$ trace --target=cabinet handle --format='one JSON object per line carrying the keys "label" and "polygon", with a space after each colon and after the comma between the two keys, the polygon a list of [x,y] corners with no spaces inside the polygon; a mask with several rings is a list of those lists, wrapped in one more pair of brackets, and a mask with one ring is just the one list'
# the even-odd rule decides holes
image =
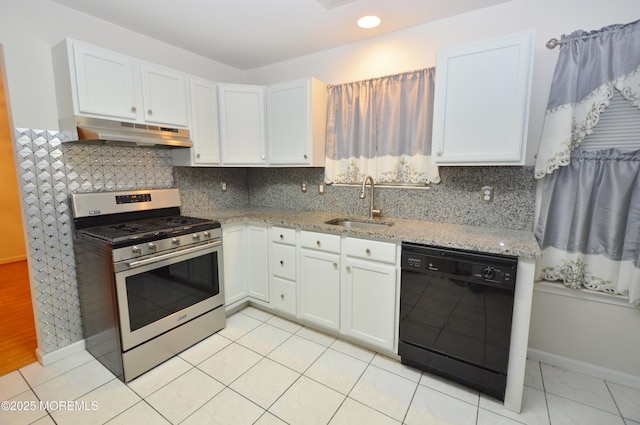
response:
{"label": "cabinet handle", "polygon": [[153,113],[154,112],[150,109],[147,111],[148,115],[152,115]]}
{"label": "cabinet handle", "polygon": [[305,153],[304,158],[304,159],[308,159],[308,157]]}
{"label": "cabinet handle", "polygon": [[367,255],[371,255],[371,250],[367,248],[365,251]]}
{"label": "cabinet handle", "polygon": [[199,152],[197,155],[196,153],[196,158],[200,158],[201,156],[201,155]]}
{"label": "cabinet handle", "polygon": [[134,106],[131,107],[131,112],[135,113],[137,112],[137,108]]}
{"label": "cabinet handle", "polygon": [[350,273],[351,271],[351,267],[347,266],[346,269],[347,273]]}
{"label": "cabinet handle", "polygon": [[284,265],[284,261],[282,259],[280,262],[281,267],[282,266]]}
{"label": "cabinet handle", "polygon": [[334,262],[333,265],[333,267],[337,269],[338,268],[338,264]]}
{"label": "cabinet handle", "polygon": [[321,246],[321,242],[318,240],[317,239],[316,244],[319,248]]}
{"label": "cabinet handle", "polygon": [[284,294],[281,294],[280,296],[281,300],[284,300],[285,298]]}
{"label": "cabinet handle", "polygon": [[284,237],[281,233],[280,236],[279,236],[282,241],[284,238]]}
{"label": "cabinet handle", "polygon": [[442,150],[437,150],[436,153],[437,156],[442,156],[443,153]]}

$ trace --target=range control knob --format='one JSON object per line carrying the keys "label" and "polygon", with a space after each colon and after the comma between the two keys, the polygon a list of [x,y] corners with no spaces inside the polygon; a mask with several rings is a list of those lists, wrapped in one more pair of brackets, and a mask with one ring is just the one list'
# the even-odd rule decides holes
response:
{"label": "range control knob", "polygon": [[141,255],[141,248],[137,246],[133,246],[131,249],[133,255]]}
{"label": "range control knob", "polygon": [[149,252],[157,252],[158,246],[158,245],[153,243],[149,243],[147,246]]}
{"label": "range control knob", "polygon": [[211,233],[209,231],[205,231],[204,233],[203,231],[203,236],[206,238],[211,238]]}
{"label": "range control knob", "polygon": [[180,245],[180,240],[177,238],[172,238],[172,241],[171,241],[173,245]]}
{"label": "range control knob", "polygon": [[489,265],[481,270],[481,274],[484,279],[493,279],[495,276],[495,269]]}
{"label": "range control knob", "polygon": [[195,241],[199,241],[200,239],[200,235],[196,233],[195,232],[192,236],[192,239]]}

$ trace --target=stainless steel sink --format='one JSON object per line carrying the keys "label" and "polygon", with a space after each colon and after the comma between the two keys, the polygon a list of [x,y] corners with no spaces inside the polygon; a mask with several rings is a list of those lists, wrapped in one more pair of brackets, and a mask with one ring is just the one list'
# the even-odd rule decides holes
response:
{"label": "stainless steel sink", "polygon": [[393,223],[376,220],[372,220],[351,218],[337,218],[324,222],[327,224],[340,226],[353,228],[376,229],[382,229],[387,228],[393,225]]}

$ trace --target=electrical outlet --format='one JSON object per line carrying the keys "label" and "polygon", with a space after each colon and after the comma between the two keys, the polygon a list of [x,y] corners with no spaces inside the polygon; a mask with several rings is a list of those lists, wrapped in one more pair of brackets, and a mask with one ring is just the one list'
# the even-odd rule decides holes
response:
{"label": "electrical outlet", "polygon": [[483,186],[481,189],[481,201],[486,204],[489,204],[493,202],[494,194],[494,188],[491,186]]}
{"label": "electrical outlet", "polygon": [[222,192],[226,192],[227,190],[227,183],[225,182],[221,182],[221,188]]}
{"label": "electrical outlet", "polygon": [[302,181],[301,184],[301,189],[303,193],[306,193],[308,190],[308,182],[306,181]]}
{"label": "electrical outlet", "polygon": [[318,194],[320,195],[324,195],[325,193],[325,187],[324,183],[320,183],[318,186]]}

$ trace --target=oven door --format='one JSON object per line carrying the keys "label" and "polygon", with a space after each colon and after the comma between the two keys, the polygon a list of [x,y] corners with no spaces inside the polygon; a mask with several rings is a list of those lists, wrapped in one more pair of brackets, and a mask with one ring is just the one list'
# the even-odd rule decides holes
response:
{"label": "oven door", "polygon": [[224,302],[222,270],[222,244],[219,240],[194,247],[145,259],[126,261],[126,269],[115,273],[117,301],[119,312],[123,352],[128,350],[214,309],[222,307]]}

